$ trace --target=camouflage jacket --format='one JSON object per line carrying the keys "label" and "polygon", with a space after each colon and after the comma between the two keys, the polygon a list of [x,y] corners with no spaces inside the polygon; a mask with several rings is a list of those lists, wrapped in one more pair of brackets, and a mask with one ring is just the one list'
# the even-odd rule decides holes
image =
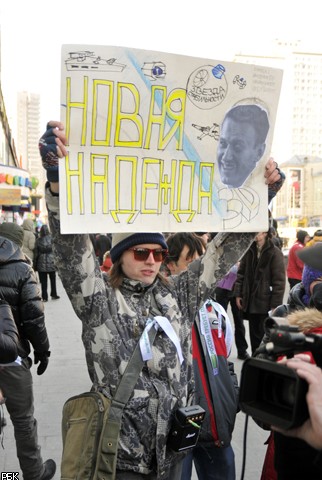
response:
{"label": "camouflage jacket", "polygon": [[169,320],[179,339],[184,360],[181,366],[176,348],[163,331],[158,332],[152,348],[153,355],[151,360],[145,362],[132,396],[123,413],[118,452],[117,469],[139,472],[144,475],[154,471],[158,478],[167,478],[169,467],[178,460],[178,455],[165,446],[173,413],[177,408],[194,403],[194,392],[191,347],[191,330],[196,314],[206,299],[212,296],[217,283],[243,255],[254,239],[254,234],[248,233],[219,234],[209,245],[204,256],[190,265],[188,271],[168,279],[168,284],[157,279],[152,285],[147,286],[137,281],[125,279],[118,290],[110,286],[106,274],[101,273],[89,236],[77,234],[60,234],[58,198],[47,189],[46,197],[57,268],[75,312],[84,325],[82,335],[90,378],[96,388],[103,387],[107,396],[113,396],[119,380],[142,333],[150,314],[152,295],[161,314]]}

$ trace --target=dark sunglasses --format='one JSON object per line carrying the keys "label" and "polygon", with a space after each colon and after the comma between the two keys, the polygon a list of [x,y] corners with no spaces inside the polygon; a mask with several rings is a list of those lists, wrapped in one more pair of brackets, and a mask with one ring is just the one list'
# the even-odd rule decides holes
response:
{"label": "dark sunglasses", "polygon": [[168,253],[168,250],[164,249],[158,249],[138,248],[131,248],[127,250],[133,251],[134,255],[134,259],[138,261],[146,261],[149,257],[152,252],[153,256],[153,257],[156,262],[162,262],[166,257]]}

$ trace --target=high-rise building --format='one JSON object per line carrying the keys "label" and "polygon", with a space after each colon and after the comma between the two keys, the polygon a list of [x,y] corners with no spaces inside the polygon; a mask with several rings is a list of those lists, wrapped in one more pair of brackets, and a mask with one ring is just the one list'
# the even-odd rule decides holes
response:
{"label": "high-rise building", "polygon": [[39,181],[33,196],[33,201],[36,212],[46,209],[43,199],[43,190],[45,182],[45,176],[40,159],[38,146],[40,135],[40,95],[24,91],[17,94],[17,147],[18,157],[21,167],[27,170],[31,176]]}
{"label": "high-rise building", "polygon": [[3,98],[0,80],[0,223],[5,221],[21,223],[23,214],[31,211],[31,199],[32,183],[28,171],[20,168],[16,152],[16,149],[6,112],[4,99]]}
{"label": "high-rise building", "polygon": [[286,42],[275,40],[273,48],[269,48],[269,53],[261,49],[260,55],[254,50],[246,54],[242,53],[235,56],[235,61],[282,69],[284,73],[279,105],[278,110],[271,153],[282,167],[287,176],[286,183],[274,202],[273,212],[281,227],[293,227],[293,237],[296,228],[313,228],[322,226],[321,200],[322,195],[322,53],[317,52],[312,48],[304,48],[300,41]]}
{"label": "high-rise building", "polygon": [[254,42],[254,50],[234,56],[236,62],[255,64],[283,69],[284,73],[280,99],[274,134],[272,153],[280,163],[287,161],[293,156],[297,155],[322,157],[322,53],[315,52],[313,48],[307,48],[302,45],[301,41],[285,42],[281,40],[275,40],[274,44],[265,52],[262,47],[260,54],[256,52],[256,42]]}
{"label": "high-rise building", "polygon": [[17,94],[17,146],[18,154],[22,167],[28,170],[35,175],[39,168],[39,159],[38,142],[40,135],[40,95],[24,91]]}

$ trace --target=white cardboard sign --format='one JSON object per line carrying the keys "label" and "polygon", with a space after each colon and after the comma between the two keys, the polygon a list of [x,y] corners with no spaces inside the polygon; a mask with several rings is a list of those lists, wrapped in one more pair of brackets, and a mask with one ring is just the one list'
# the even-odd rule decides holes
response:
{"label": "white cardboard sign", "polygon": [[265,67],[113,46],[63,45],[62,50],[61,93],[61,119],[65,124],[68,141],[68,155],[60,163],[60,197],[61,227],[63,233],[147,231],[262,231],[267,229],[267,188],[264,181],[264,165],[269,158],[283,71]]}

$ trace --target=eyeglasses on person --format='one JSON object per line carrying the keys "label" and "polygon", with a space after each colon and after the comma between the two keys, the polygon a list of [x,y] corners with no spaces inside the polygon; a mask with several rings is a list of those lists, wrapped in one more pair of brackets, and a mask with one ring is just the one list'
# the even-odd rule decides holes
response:
{"label": "eyeglasses on person", "polygon": [[168,250],[164,249],[154,249],[135,247],[136,248],[131,248],[127,250],[133,251],[134,257],[135,260],[140,261],[146,261],[149,257],[152,252],[154,260],[154,261],[158,262],[162,262],[166,257],[168,253]]}

